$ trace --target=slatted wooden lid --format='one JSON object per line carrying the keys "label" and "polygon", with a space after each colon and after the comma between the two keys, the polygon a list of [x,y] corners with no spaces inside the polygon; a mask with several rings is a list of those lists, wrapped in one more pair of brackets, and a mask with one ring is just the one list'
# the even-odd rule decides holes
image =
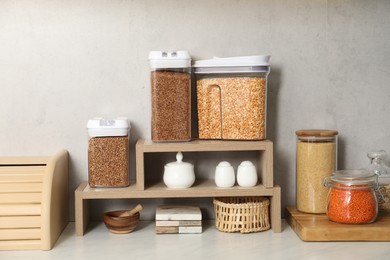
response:
{"label": "slatted wooden lid", "polygon": [[322,137],[332,137],[337,135],[338,133],[339,132],[335,130],[317,129],[305,129],[301,130],[297,130],[296,133],[297,136],[305,136]]}

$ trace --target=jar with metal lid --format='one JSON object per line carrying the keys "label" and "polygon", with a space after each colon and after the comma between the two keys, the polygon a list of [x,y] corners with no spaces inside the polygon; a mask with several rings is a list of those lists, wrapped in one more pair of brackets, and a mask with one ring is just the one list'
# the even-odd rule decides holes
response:
{"label": "jar with metal lid", "polygon": [[129,129],[130,127],[127,119],[125,118],[107,119],[98,118],[89,120],[87,126],[89,138],[88,145],[88,165],[89,187],[122,187],[129,186]]}
{"label": "jar with metal lid", "polygon": [[307,213],[313,213],[318,214],[326,212],[326,200],[328,192],[328,188],[322,185],[322,179],[327,176],[330,176],[337,168],[337,136],[338,132],[334,130],[328,130],[312,129],[310,130],[300,130],[296,131],[297,138],[296,151],[296,202],[297,210]]}
{"label": "jar with metal lid", "polygon": [[384,163],[384,159],[385,159],[387,155],[386,151],[382,150],[376,150],[368,152],[367,155],[370,160],[370,163],[366,169],[378,175],[379,194],[377,194],[378,202],[379,212],[385,214],[390,213],[390,168]]}
{"label": "jar with metal lid", "polygon": [[376,192],[378,185],[377,180],[378,176],[370,171],[364,170],[344,170],[342,171],[337,171],[329,177],[324,177],[323,182],[324,186],[330,187],[327,202],[327,215],[329,220],[340,223],[353,224],[360,224],[371,223],[375,221],[378,214],[378,206]]}
{"label": "jar with metal lid", "polygon": [[149,55],[149,59],[151,74],[152,124],[152,140],[156,142],[187,141],[191,141],[191,59],[188,51],[176,51],[172,52],[152,51]]}

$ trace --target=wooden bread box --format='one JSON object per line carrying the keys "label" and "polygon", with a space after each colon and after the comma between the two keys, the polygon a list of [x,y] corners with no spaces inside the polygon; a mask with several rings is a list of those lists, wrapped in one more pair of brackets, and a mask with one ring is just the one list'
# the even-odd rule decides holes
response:
{"label": "wooden bread box", "polygon": [[53,156],[41,157],[0,157],[0,250],[51,250],[60,235],[67,224],[69,219],[68,188],[68,152],[65,150],[61,150]]}

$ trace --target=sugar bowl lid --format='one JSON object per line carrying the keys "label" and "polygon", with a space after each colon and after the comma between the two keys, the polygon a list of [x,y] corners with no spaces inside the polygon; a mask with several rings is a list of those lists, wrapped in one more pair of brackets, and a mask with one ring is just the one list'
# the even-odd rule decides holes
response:
{"label": "sugar bowl lid", "polygon": [[193,167],[193,164],[187,162],[183,162],[183,156],[182,152],[178,152],[176,155],[176,160],[178,161],[171,162],[166,164],[165,167],[183,167],[181,168]]}

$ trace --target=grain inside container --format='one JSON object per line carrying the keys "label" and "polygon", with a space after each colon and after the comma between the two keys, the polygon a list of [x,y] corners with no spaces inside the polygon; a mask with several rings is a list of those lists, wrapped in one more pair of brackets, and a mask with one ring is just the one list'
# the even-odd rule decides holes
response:
{"label": "grain inside container", "polygon": [[110,119],[102,119],[98,118],[89,120],[87,126],[89,138],[88,145],[88,169],[89,183],[90,187],[124,187],[129,185],[129,132],[130,126],[126,118]]}
{"label": "grain inside container", "polygon": [[329,188],[323,186],[322,182],[323,178],[331,175],[337,168],[337,136],[338,132],[333,130],[319,130],[300,130],[296,131],[297,138],[296,153],[296,201],[298,210],[307,213],[326,213],[326,201]]}
{"label": "grain inside container", "polygon": [[200,139],[220,139],[243,140],[261,140],[266,139],[267,76],[270,70],[269,62],[270,56],[244,56],[242,57],[220,58],[215,58],[208,60],[202,60],[194,62],[197,89],[198,131]]}
{"label": "grain inside container", "polygon": [[152,51],[149,55],[149,60],[151,72],[152,123],[152,141],[157,142],[186,141],[191,141],[191,58],[187,51],[166,52],[158,51]]}

